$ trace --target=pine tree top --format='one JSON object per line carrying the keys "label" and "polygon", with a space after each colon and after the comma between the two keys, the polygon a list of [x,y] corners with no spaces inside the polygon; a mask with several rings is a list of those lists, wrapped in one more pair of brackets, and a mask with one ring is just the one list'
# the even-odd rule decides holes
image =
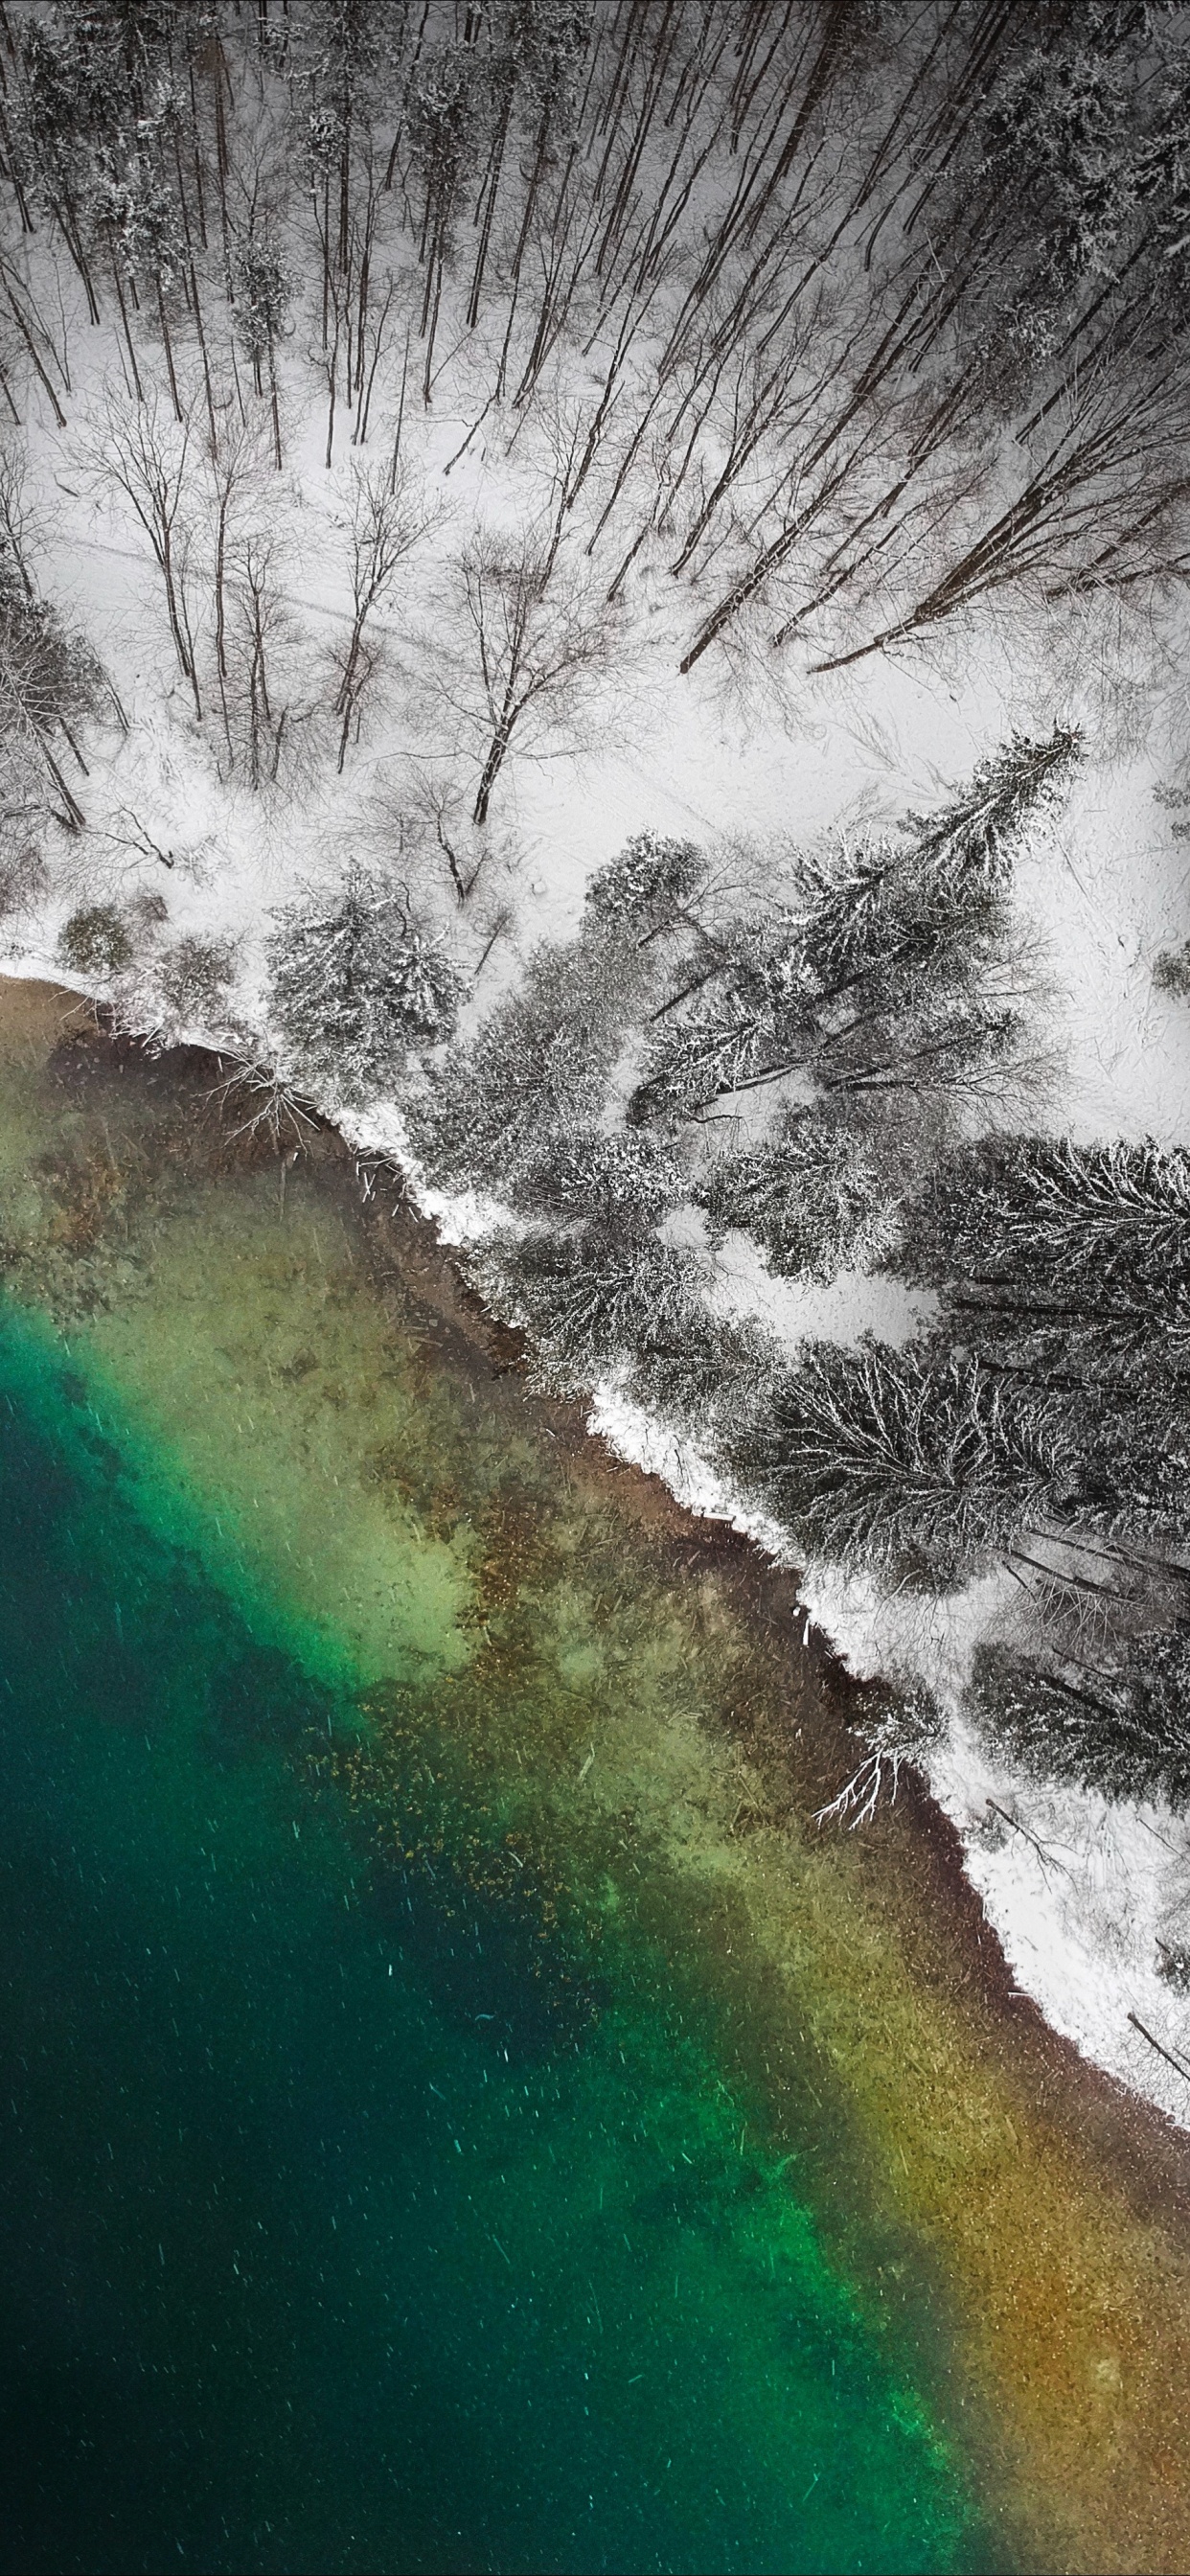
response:
{"label": "pine tree top", "polygon": [[1035,740],[1015,729],[1002,748],[977,763],[968,787],[934,814],[908,813],[902,828],[912,836],[921,854],[940,866],[968,875],[981,874],[992,882],[1007,882],[1014,850],[1029,825],[1057,803],[1084,753],[1081,728],[1056,725],[1049,739]]}

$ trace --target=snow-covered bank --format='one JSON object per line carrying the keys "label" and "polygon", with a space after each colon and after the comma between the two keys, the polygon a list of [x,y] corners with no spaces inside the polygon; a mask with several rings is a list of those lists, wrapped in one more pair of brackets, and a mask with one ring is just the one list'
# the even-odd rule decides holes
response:
{"label": "snow-covered bank", "polygon": [[[1183,1821],[1159,1806],[1110,1803],[1090,1792],[1038,1783],[979,1742],[963,1712],[962,1695],[973,1647],[1004,1610],[1011,1578],[985,1581],[949,1603],[879,1595],[873,1586],[812,1567],[802,1584],[807,1613],[854,1673],[926,1683],[947,1716],[942,1737],[914,1752],[934,1795],[959,1832],[969,1874],[1023,1992],[1093,2061],[1190,2127],[1190,2013],[1169,1968],[1177,1970],[1190,1908],[1190,1842]],[[1063,959],[1064,980],[1085,1008],[1084,1030],[1099,1026],[1090,1074],[1069,1082],[1070,1117],[1094,1132],[1105,1073],[1112,1077],[1107,1110],[1116,1131],[1142,1133],[1159,1105],[1166,1134],[1185,1133],[1181,1086],[1154,1090],[1154,1043],[1127,1039],[1148,940],[1138,931],[1127,954],[1103,927],[1124,916],[1115,881],[1128,862],[1123,833],[1098,846],[1076,816],[1080,874],[1096,890]],[[713,1301],[725,1314],[752,1315],[788,1351],[813,1334],[847,1340],[866,1328],[895,1343],[912,1334],[928,1314],[929,1301],[890,1282],[855,1274],[809,1291],[774,1278],[746,1238],[730,1233],[718,1251],[697,1250],[713,1267]],[[790,1562],[789,1546],[773,1523],[731,1491],[698,1449],[607,1379],[591,1390],[590,1427],[628,1461],[662,1478],[686,1508],[727,1519],[777,1561]],[[398,1102],[372,1100],[362,1109],[346,1107],[330,1086],[313,1093],[361,1158],[383,1156],[403,1168],[416,1202],[448,1246],[473,1251],[509,1220],[509,1211],[477,1190],[453,1194],[429,1187],[411,1149]],[[263,938],[277,886],[275,850],[253,847],[249,808],[237,860],[239,906],[245,881],[256,881],[256,918],[239,909],[243,935],[233,1004],[243,1047],[268,1062],[275,1051],[266,1023]],[[227,931],[222,870],[198,870],[172,896],[173,918],[215,939]],[[27,947],[9,954],[8,971],[58,977],[51,908]],[[1173,929],[1175,888],[1150,884],[1133,914],[1145,913],[1148,938]],[[196,1022],[171,1024],[166,1035],[227,1049],[227,1029]],[[531,890],[521,909],[521,938],[529,938],[540,914]],[[131,980],[119,996],[126,1021],[138,1018],[137,987]],[[1113,945],[1121,963],[1109,1013]],[[848,1830],[845,1820],[824,1820],[824,1834]],[[86,977],[65,978],[82,992]]]}
{"label": "snow-covered bank", "polygon": [[[1186,484],[1165,375],[1141,398],[1123,371],[1111,421],[1100,419],[1097,366],[1054,375],[1046,352],[1095,327],[1117,250],[1093,225],[1071,254],[1069,338],[1040,328],[1030,363],[1015,324],[1002,353],[1007,411],[971,364],[993,308],[1020,317],[1040,290],[1034,254],[1052,229],[1044,154],[1021,191],[995,180],[985,268],[954,281],[965,324],[945,324],[944,242],[901,237],[899,208],[917,160],[963,91],[926,11],[904,43],[923,48],[889,137],[886,80],[907,66],[861,46],[824,121],[813,99],[787,211],[818,245],[786,315],[766,300],[788,261],[780,229],[764,253],[774,277],[755,306],[750,228],[735,239],[737,180],[746,193],[764,167],[783,113],[784,35],[777,34],[739,122],[735,75],[710,65],[673,159],[658,130],[642,164],[603,31],[566,115],[578,112],[573,155],[538,131],[532,66],[482,11],[463,38],[444,7],[421,13],[462,87],[424,86],[421,35],[398,77],[380,54],[346,71],[338,249],[330,226],[323,72],[302,8],[253,42],[247,13],[216,11],[219,51],[194,67],[178,151],[177,101],[124,132],[122,94],[99,100],[78,74],[69,13],[32,2],[17,15],[57,28],[84,239],[63,230],[35,51],[22,72],[12,38],[12,118],[26,114],[27,202],[9,205],[8,296],[21,344],[5,345],[11,427],[0,444],[24,780],[2,889],[11,970],[106,990],[127,1024],[266,1061],[292,1033],[269,989],[269,932],[306,899],[324,918],[353,870],[400,889],[414,934],[467,983],[463,1046],[543,940],[571,939],[593,874],[645,829],[694,838],[745,910],[782,885],[789,849],[929,810],[1017,735],[1081,740],[1072,792],[1021,849],[1011,898],[1030,1008],[1048,998],[1025,1096],[987,1091],[984,1109],[1081,1138],[1190,1138],[1190,1007],[1153,983],[1190,931],[1183,825],[1170,819],[1188,796],[1180,671],[1183,611],[1148,538],[1168,520],[1173,545]],[[955,1605],[878,1601],[817,1569],[805,1587],[810,1612],[856,1671],[923,1677],[950,1716],[945,1742],[924,1755],[1021,1981],[1093,2056],[1190,2116],[1176,2099],[1177,1989],[1156,1974],[1158,1939],[1176,1950],[1180,1827],[990,1770],[960,1713],[971,1645],[1007,1599],[1004,1583],[972,1587]],[[783,1352],[810,1338],[909,1343],[934,1311],[930,1294],[837,1262],[827,1286],[777,1278],[745,1232],[683,1239],[717,1318],[752,1319]],[[697,1510],[723,1514],[780,1555],[781,1535],[610,1380],[592,1391],[592,1425]],[[473,1249],[518,1221],[478,1192],[430,1191],[414,1170],[397,1106],[350,1112],[322,1074],[288,1061],[360,1151],[400,1161],[445,1241]],[[576,206],[593,217],[569,285],[522,286],[558,219],[563,253]],[[460,133],[477,267],[438,151],[451,99],[471,98]],[[810,450],[826,461],[862,425],[836,491],[831,466],[797,543],[787,518]],[[1065,1876],[1037,1847],[1054,1800],[1070,1818]],[[1072,475],[1050,549],[1014,549]],[[701,320],[685,289],[724,215]],[[951,385],[919,458],[923,387]],[[60,718],[59,802],[47,792],[41,757]],[[1132,96],[1115,36],[1104,57],[1108,93]],[[963,186],[978,200],[988,176],[974,129]],[[903,295],[907,335],[886,360],[888,316]],[[831,272],[829,306],[801,301],[820,264]],[[714,350],[736,350],[744,372],[707,377]],[[85,942],[107,939],[118,967],[89,969]],[[675,54],[664,132],[687,93]],[[778,1096],[751,1089],[739,1129]],[[631,11],[625,66],[650,13]]]}
{"label": "snow-covered bank", "polygon": [[[1190,1821],[1161,1802],[1110,1801],[1092,1790],[1036,1779],[994,1752],[973,1728],[962,1704],[973,1646],[1006,1606],[1013,1586],[1007,1573],[989,1576],[949,1600],[882,1594],[871,1581],[823,1567],[804,1570],[800,1589],[807,1616],[857,1677],[925,1682],[945,1714],[943,1732],[912,1755],[960,1838],[965,1866],[1021,1991],[1091,2061],[1190,2130]],[[611,1380],[592,1389],[588,1428],[626,1462],[662,1480],[688,1511],[725,1520],[777,1564],[792,1562],[788,1542],[774,1522],[732,1490],[693,1443],[646,1411]],[[401,1166],[415,1201],[448,1246],[462,1250],[480,1243],[502,1212],[475,1193],[455,1198],[427,1187],[394,1106],[340,1116],[338,1122],[359,1153],[383,1153]],[[824,1833],[849,1830],[846,1821],[823,1820]],[[881,1794],[896,1794],[890,1769]]]}
{"label": "snow-covered bank", "polygon": [[944,1730],[916,1756],[934,1797],[960,1834],[965,1867],[1020,1988],[1086,2057],[1153,2102],[1181,2126],[1190,2128],[1190,1994],[1158,1964],[1178,1967],[1190,1925],[1190,1821],[1161,1802],[1109,1801],[1093,1790],[1032,1777],[992,1750],[972,1726],[961,1701],[973,1645],[1003,1606],[1011,1587],[1007,1575],[993,1576],[950,1601],[881,1598],[872,1583],[824,1569],[809,1573],[801,1589],[808,1610],[858,1677],[897,1674],[926,1679],[946,1713]]}
{"label": "snow-covered bank", "polygon": [[[1005,1605],[1011,1578],[991,1576],[949,1601],[882,1595],[870,1581],[822,1567],[805,1571],[800,1589],[807,1616],[857,1676],[925,1681],[946,1713],[945,1731],[913,1756],[961,1839],[966,1869],[1022,1992],[1091,2060],[1190,2129],[1190,2002],[1157,1966],[1178,1958],[1190,1923],[1190,1829],[1185,1818],[1156,1803],[1110,1802],[1091,1791],[1036,1781],[990,1751],[963,1714],[962,1693],[973,1645]],[[662,1480],[687,1510],[729,1522],[775,1563],[791,1563],[789,1544],[775,1523],[732,1490],[694,1443],[650,1414],[610,1379],[591,1389],[588,1428],[626,1462]],[[324,1106],[361,1160],[379,1156],[401,1167],[416,1205],[450,1249],[463,1252],[481,1243],[507,1213],[479,1192],[451,1195],[427,1186],[395,1103],[374,1102],[361,1112],[327,1100]],[[51,955],[27,949],[0,959],[6,974],[45,977],[84,994],[84,979],[63,974]],[[193,1043],[219,1045],[218,1034],[195,1027],[179,1033]],[[738,1300],[739,1280],[728,1253],[729,1285]],[[848,1831],[846,1821],[827,1820],[823,1832]],[[802,1320],[791,1300],[789,1323]]]}

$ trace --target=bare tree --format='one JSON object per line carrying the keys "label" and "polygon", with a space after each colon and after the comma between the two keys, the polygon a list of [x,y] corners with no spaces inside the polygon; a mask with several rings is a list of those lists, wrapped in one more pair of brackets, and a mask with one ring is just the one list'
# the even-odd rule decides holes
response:
{"label": "bare tree", "polygon": [[426,515],[395,468],[365,470],[353,464],[349,529],[352,620],[349,638],[341,658],[339,684],[333,711],[341,720],[337,767],[342,773],[353,723],[357,720],[363,696],[376,667],[377,653],[368,629],[399,568],[425,531]]}
{"label": "bare tree", "polygon": [[266,782],[276,783],[290,723],[290,710],[277,669],[278,655],[286,637],[287,621],[277,582],[278,543],[267,528],[263,534],[244,534],[231,546],[227,568],[229,596],[237,620],[229,671],[233,715],[240,740],[236,743],[229,727],[229,747],[241,753],[250,786],[255,792]]}
{"label": "bare tree", "polygon": [[103,415],[93,449],[93,469],[102,489],[114,485],[126,499],[147,538],[161,576],[170,628],[180,670],[190,686],[198,719],[203,715],[193,619],[193,535],[188,510],[193,494],[193,419],[188,409],[179,422],[164,417],[153,392],[130,409],[109,386]]}
{"label": "bare tree", "polygon": [[219,405],[225,419],[217,444],[210,445],[204,463],[213,516],[212,587],[215,619],[214,632],[216,682],[230,754],[234,757],[227,693],[229,670],[227,604],[229,556],[242,553],[248,517],[263,517],[265,465],[263,443],[258,419],[234,415],[228,398]]}
{"label": "bare tree", "polygon": [[945,571],[899,618],[864,644],[836,654],[815,667],[839,668],[937,624],[975,601],[1027,583],[1049,596],[1084,588],[1116,588],[1185,571],[1190,563],[1190,526],[1185,515],[1190,486],[1185,467],[1186,438],[1190,431],[1190,397],[1176,352],[1148,369],[1146,383],[1101,366],[1085,384],[1072,380],[1059,419],[1005,507],[971,539]]}
{"label": "bare tree", "polygon": [[608,671],[617,627],[615,614],[569,561],[560,563],[556,530],[545,538],[532,531],[504,540],[493,534],[480,535],[463,553],[459,567],[462,619],[470,652],[453,687],[453,702],[483,748],[473,815],[477,827],[486,824],[492,794],[511,749],[539,746],[576,719],[586,684],[598,681]]}

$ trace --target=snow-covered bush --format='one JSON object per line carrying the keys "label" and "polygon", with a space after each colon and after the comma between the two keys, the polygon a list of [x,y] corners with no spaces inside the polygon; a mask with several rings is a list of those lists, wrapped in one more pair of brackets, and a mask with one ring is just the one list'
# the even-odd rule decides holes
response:
{"label": "snow-covered bush", "polygon": [[22,911],[36,903],[45,891],[48,879],[44,859],[36,840],[29,832],[6,827],[0,835],[0,920]]}
{"label": "snow-covered bush", "polygon": [[776,1134],[755,1147],[726,1154],[696,1183],[693,1194],[706,1212],[712,1235],[720,1239],[732,1227],[748,1232],[763,1249],[775,1274],[807,1281],[830,1281],[841,1269],[867,1266],[882,1255],[894,1239],[896,1204],[878,1170],[871,1140],[849,1129],[825,1123],[821,1115],[804,1107],[788,1112]]}
{"label": "snow-covered bush", "polygon": [[445,954],[413,927],[403,889],[355,868],[335,899],[312,899],[282,910],[269,945],[269,1014],[305,1078],[330,1081],[343,1099],[356,1098],[395,1079],[411,1046],[437,1043],[450,1035],[464,988],[463,978]]}
{"label": "snow-covered bush", "polygon": [[119,972],[132,963],[135,947],[129,927],[121,911],[111,903],[79,908],[66,921],[59,936],[58,951],[63,964],[73,972],[106,978]]}
{"label": "snow-covered bush", "polygon": [[673,922],[706,883],[707,867],[702,851],[691,841],[666,837],[648,829],[631,837],[621,852],[592,876],[586,890],[586,908],[591,920],[613,929],[626,929],[647,938]]}
{"label": "snow-covered bush", "polygon": [[1190,941],[1175,951],[1162,951],[1156,958],[1153,970],[1153,982],[1162,993],[1179,998],[1190,996]]}
{"label": "snow-covered bush", "polygon": [[162,952],[157,971],[162,995],[169,1009],[179,1020],[195,1023],[220,1021],[225,1011],[228,987],[235,967],[231,945],[187,933]]}

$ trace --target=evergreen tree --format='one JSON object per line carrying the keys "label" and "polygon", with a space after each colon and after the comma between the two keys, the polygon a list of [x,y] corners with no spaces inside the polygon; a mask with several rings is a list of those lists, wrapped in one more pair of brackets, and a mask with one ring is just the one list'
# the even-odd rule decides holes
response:
{"label": "evergreen tree", "polygon": [[294,290],[292,280],[278,251],[253,231],[243,246],[237,265],[235,320],[239,335],[252,363],[257,393],[263,392],[262,360],[266,363],[271,408],[275,467],[280,470],[282,462],[279,395],[276,360],[277,345],[285,335],[288,313]]}
{"label": "evergreen tree", "polygon": [[684,1349],[698,1336],[703,1313],[699,1285],[689,1255],[661,1242],[654,1233],[623,1233],[600,1222],[562,1233],[537,1231],[491,1237],[472,1261],[472,1273],[483,1295],[507,1320],[530,1333],[536,1352],[543,1355],[543,1374],[559,1391],[576,1392],[629,1358],[646,1359],[650,1351]]}
{"label": "evergreen tree", "polygon": [[1044,1381],[1098,1388],[1190,1376],[1190,1154],[1148,1141],[1079,1146],[1070,1140],[995,1136],[947,1160],[906,1216],[893,1264],[904,1276],[937,1289],[951,1332],[986,1354]]}
{"label": "evergreen tree", "polygon": [[1062,1417],[1056,1408],[1004,1385],[974,1362],[870,1342],[854,1350],[827,1343],[810,1345],[774,1397],[768,1428],[768,1493],[773,1510],[807,1551],[844,1563],[867,1565],[933,1589],[953,1588],[985,1564],[1037,1516],[1051,1509],[1067,1478]]}
{"label": "evergreen tree", "polygon": [[437,1042],[451,1033],[464,982],[442,951],[428,943],[412,924],[403,891],[360,870],[353,870],[335,902],[291,906],[280,913],[270,944],[269,1012],[307,1077],[331,1081],[342,1098],[353,1098],[394,1080],[411,1045]]}
{"label": "evergreen tree", "polygon": [[632,937],[582,937],[567,945],[542,943],[531,956],[523,987],[496,1005],[469,1048],[445,1066],[430,1095],[409,1110],[415,1140],[433,1178],[445,1187],[486,1186],[515,1200],[521,1174],[553,1156],[570,1136],[601,1126],[612,1071],[651,969]]}
{"label": "evergreen tree", "polygon": [[1051,737],[1035,740],[1014,729],[1007,744],[977,764],[968,788],[932,815],[909,814],[905,827],[913,832],[922,854],[941,868],[947,864],[965,874],[973,872],[1008,884],[1014,851],[1041,819],[1059,806],[1082,756],[1083,738],[1080,728],[1055,725]]}
{"label": "evergreen tree", "polygon": [[108,688],[100,662],[82,636],[67,629],[55,608],[35,592],[27,567],[8,538],[0,539],[0,750],[5,764],[5,811],[0,817],[0,844],[10,844],[10,855],[27,848],[30,819],[46,809],[46,774],[53,785],[48,807],[71,831],[81,829],[84,817],[56,757],[55,740],[61,734],[73,758],[82,766],[73,728],[102,712]]}
{"label": "evergreen tree", "polygon": [[596,872],[586,888],[586,911],[592,921],[614,930],[627,929],[647,939],[679,923],[685,911],[705,885],[707,871],[704,856],[694,842],[662,836],[648,829],[630,838],[622,852]]}
{"label": "evergreen tree", "polygon": [[909,815],[899,834],[857,844],[845,840],[800,860],[793,895],[766,920],[732,925],[712,973],[701,977],[688,1010],[667,1016],[655,1037],[631,1113],[635,1120],[687,1118],[722,1094],[809,1070],[826,1090],[920,1086],[935,1092],[1006,1066],[1024,1034],[1019,1014],[995,997],[1013,946],[1009,897],[1013,851],[1028,828],[1055,801],[1080,754],[1079,734],[1059,727],[1047,742],[1015,735],[999,753],[978,765],[969,788],[933,816]]}
{"label": "evergreen tree", "polygon": [[1128,94],[1137,28],[1122,45],[1118,11],[1091,2],[1080,12],[1074,39],[1033,48],[1014,67],[988,112],[985,125],[989,169],[1013,206],[1015,222],[1027,217],[1026,239],[1039,257],[1032,285],[1033,297],[1060,301],[1087,270],[1105,273],[1117,256],[1137,207],[1136,109]]}
{"label": "evergreen tree", "polygon": [[722,1452],[729,1432],[737,1454],[754,1453],[764,1402],[778,1363],[778,1351],[752,1322],[735,1323],[716,1316],[706,1302],[707,1279],[698,1261],[641,1224],[617,1225],[602,1212],[565,1232],[503,1233],[489,1239],[472,1261],[471,1273],[486,1302],[530,1335],[538,1374],[556,1392],[578,1394],[609,1373],[641,1404],[696,1436],[711,1453]]}
{"label": "evergreen tree", "polygon": [[1182,1809],[1190,1803],[1190,1630],[1181,1627],[1144,1632],[1125,1640],[1106,1669],[1094,1673],[1072,1664],[1058,1669],[1032,1662],[1001,1645],[984,1645],[976,1651],[971,1690],[972,1706],[996,1740],[1034,1773],[1073,1779],[1115,1798],[1163,1797]]}
{"label": "evergreen tree", "polygon": [[507,1188],[513,1204],[522,1212],[563,1222],[591,1220],[626,1238],[652,1228],[684,1195],[684,1184],[671,1156],[653,1136],[636,1132],[610,1132],[590,1126],[574,1128],[563,1124],[549,1127],[536,1154],[509,1176]]}
{"label": "evergreen tree", "polygon": [[776,1133],[761,1144],[722,1156],[696,1184],[692,1193],[707,1215],[712,1235],[719,1238],[732,1227],[748,1233],[765,1251],[776,1275],[807,1281],[830,1281],[841,1269],[866,1267],[889,1247],[895,1221],[895,1202],[878,1171],[871,1140],[849,1128],[826,1124],[820,1115],[804,1107],[787,1112]]}

